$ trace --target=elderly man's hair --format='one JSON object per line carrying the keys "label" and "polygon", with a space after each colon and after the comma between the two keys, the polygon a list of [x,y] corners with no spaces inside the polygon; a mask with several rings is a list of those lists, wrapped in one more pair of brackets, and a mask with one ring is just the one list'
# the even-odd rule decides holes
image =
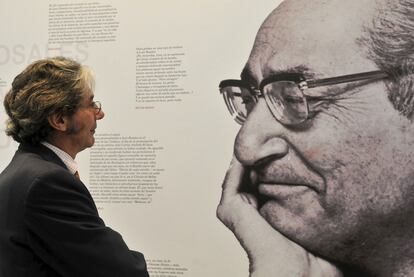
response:
{"label": "elderly man's hair", "polygon": [[9,118],[7,121],[6,134],[13,137],[17,142],[24,142],[33,144],[37,144],[46,138],[53,130],[48,121],[48,117],[53,114],[59,114],[63,116],[71,116],[76,110],[80,103],[82,96],[86,89],[93,90],[94,80],[91,72],[88,68],[73,60],[62,57],[55,57],[37,61],[31,64],[18,75],[14,80],[11,88],[7,93],[4,100],[4,106]]}
{"label": "elderly man's hair", "polygon": [[371,26],[367,27],[366,37],[362,38],[361,42],[367,46],[369,58],[375,62],[381,69],[389,73],[393,79],[388,83],[389,98],[396,109],[402,114],[413,120],[414,110],[414,1],[410,0],[383,0],[378,2],[378,14],[374,19]]}

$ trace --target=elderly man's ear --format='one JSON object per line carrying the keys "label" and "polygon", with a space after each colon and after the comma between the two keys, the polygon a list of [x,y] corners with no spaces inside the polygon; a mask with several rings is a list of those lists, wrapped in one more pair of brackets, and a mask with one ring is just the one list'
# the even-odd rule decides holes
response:
{"label": "elderly man's ear", "polygon": [[67,116],[62,115],[61,113],[55,113],[53,114],[48,116],[48,121],[51,127],[56,130],[58,131],[65,132],[68,130],[69,124],[69,117]]}

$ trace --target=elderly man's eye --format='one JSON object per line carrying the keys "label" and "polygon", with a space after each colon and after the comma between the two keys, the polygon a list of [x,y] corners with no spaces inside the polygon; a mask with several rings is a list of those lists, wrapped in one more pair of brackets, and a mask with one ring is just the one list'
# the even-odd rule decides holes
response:
{"label": "elderly man's eye", "polygon": [[309,118],[313,118],[314,117],[319,113],[325,110],[325,111],[329,109],[331,105],[335,105],[337,101],[337,99],[328,97],[308,97],[307,100],[309,108]]}
{"label": "elderly man's eye", "polygon": [[246,97],[242,98],[242,103],[245,104],[250,104],[254,102],[252,98],[250,97]]}
{"label": "elderly man's eye", "polygon": [[304,102],[304,98],[299,96],[298,96],[287,95],[283,97],[283,99],[286,103],[293,104],[299,104]]}

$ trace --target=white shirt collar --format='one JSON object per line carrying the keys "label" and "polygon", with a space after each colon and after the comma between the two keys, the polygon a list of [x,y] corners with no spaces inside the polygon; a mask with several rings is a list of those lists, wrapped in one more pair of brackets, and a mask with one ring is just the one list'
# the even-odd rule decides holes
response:
{"label": "white shirt collar", "polygon": [[74,174],[77,172],[78,168],[77,162],[73,159],[70,155],[59,148],[45,141],[42,141],[41,144],[45,146],[55,153],[62,161],[66,166],[71,173]]}

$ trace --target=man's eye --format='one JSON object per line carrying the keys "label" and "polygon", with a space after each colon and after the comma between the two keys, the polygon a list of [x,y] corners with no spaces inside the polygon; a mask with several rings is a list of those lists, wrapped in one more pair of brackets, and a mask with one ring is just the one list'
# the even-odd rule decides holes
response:
{"label": "man's eye", "polygon": [[242,103],[245,104],[250,104],[254,102],[252,98],[248,97],[249,98],[242,98]]}
{"label": "man's eye", "polygon": [[288,95],[283,98],[286,103],[295,104],[299,104],[303,102],[304,102],[304,101],[303,97],[297,96],[292,96]]}
{"label": "man's eye", "polygon": [[308,98],[309,114],[309,118],[311,118],[315,116],[320,112],[328,110],[332,104],[336,103],[335,99],[330,98],[316,97],[314,98]]}

